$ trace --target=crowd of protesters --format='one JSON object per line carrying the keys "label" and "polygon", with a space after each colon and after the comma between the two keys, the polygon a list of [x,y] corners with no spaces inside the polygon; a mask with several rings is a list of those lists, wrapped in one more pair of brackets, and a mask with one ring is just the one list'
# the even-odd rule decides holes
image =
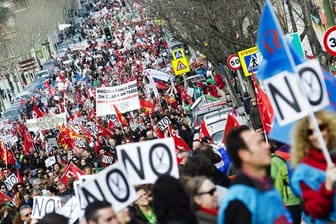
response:
{"label": "crowd of protesters", "polygon": [[[191,176],[200,176],[226,187],[230,184],[224,172],[218,171],[215,165],[221,161],[220,155],[211,151],[206,140],[193,142],[191,105],[196,96],[188,96],[182,81],[177,79],[170,83],[161,82],[157,85],[159,96],[155,95],[145,87],[146,82],[143,70],[152,68],[165,71],[175,80],[170,63],[170,59],[165,30],[154,21],[146,19],[143,6],[133,2],[132,7],[125,1],[89,1],[85,6],[88,12],[83,18],[78,31],[71,27],[62,31],[59,35],[59,44],[68,39],[73,42],[86,41],[87,45],[79,49],[68,48],[64,55],[54,54],[55,66],[50,76],[41,87],[35,89],[33,97],[21,101],[21,117],[11,123],[12,127],[6,125],[2,130],[2,134],[15,140],[3,140],[1,150],[2,161],[0,174],[1,192],[9,197],[2,197],[1,223],[30,223],[26,219],[31,212],[34,196],[60,196],[65,203],[74,193],[71,181],[64,183],[60,179],[67,165],[73,163],[86,174],[94,174],[117,160],[116,151],[117,145],[154,139],[159,137],[157,122],[168,115],[173,128],[177,130],[190,149],[195,145],[199,148],[202,144],[204,150],[183,166],[183,170]],[[100,87],[116,86],[136,79],[140,99],[150,102],[154,106],[149,106],[123,114],[127,123],[123,123],[114,116],[95,117],[95,90]],[[62,127],[35,132],[27,131],[26,120],[56,114],[67,113],[68,124],[71,128],[71,132],[80,134],[85,142],[84,146],[62,141]],[[224,86],[223,79],[217,75],[212,78],[212,69],[204,58],[197,54],[192,63],[192,74],[200,74],[209,80],[205,83],[196,83],[200,94],[213,94],[218,97]],[[140,221],[134,223],[157,223],[157,219],[151,205],[148,189],[140,186],[137,191],[139,198],[130,210],[132,219]],[[4,182],[11,174],[15,174],[19,182],[10,189]],[[45,162],[50,156],[55,156],[56,162],[48,167]],[[101,159],[103,155],[111,157],[111,162],[107,163]],[[189,152],[183,153],[185,157],[189,157]],[[51,139],[56,139],[56,143],[51,144]],[[108,40],[107,35],[113,36]],[[98,127],[98,131],[91,127]],[[30,213],[25,211],[30,208]]]}
{"label": "crowd of protesters", "polygon": [[[245,104],[251,111],[252,128],[243,125],[226,135],[226,149],[219,145],[213,145],[211,137],[202,134],[199,138],[194,138],[191,105],[199,95],[205,94],[224,99],[223,89],[225,85],[220,74],[216,74],[211,65],[205,58],[198,54],[191,59],[191,71],[189,75],[199,74],[207,81],[194,83],[194,95],[188,95],[187,88],[179,77],[175,77],[170,62],[170,53],[166,30],[156,21],[146,19],[144,7],[132,1],[118,0],[92,0],[85,3],[87,13],[83,16],[80,26],[67,28],[60,32],[58,45],[69,39],[73,43],[63,55],[53,54],[55,65],[49,78],[38,88],[34,89],[34,96],[21,102],[21,117],[2,128],[2,135],[7,137],[1,141],[0,199],[1,206],[0,215],[1,223],[65,223],[67,218],[55,213],[48,214],[40,220],[31,219],[34,196],[59,196],[64,204],[75,195],[73,182],[76,178],[65,178],[64,173],[69,164],[73,164],[86,175],[98,173],[105,168],[118,161],[116,147],[125,143],[139,142],[172,136],[171,128],[177,130],[179,136],[185,143],[184,148],[178,150],[176,155],[179,166],[179,179],[166,175],[160,176],[155,183],[135,186],[137,199],[126,208],[116,212],[109,202],[90,202],[83,215],[75,223],[129,223],[134,224],[197,223],[201,224],[214,223],[301,223],[301,212],[300,199],[296,197],[295,204],[285,201],[289,211],[284,207],[282,195],[275,191],[269,178],[268,169],[275,157],[270,154],[270,145],[265,142],[262,135],[262,123],[255,98]],[[333,203],[325,198],[334,196],[332,188],[335,182],[334,167],[329,167],[327,173],[327,179],[324,185],[322,173],[317,176],[311,175],[319,180],[319,184],[311,189],[310,182],[296,182],[295,189],[306,200],[305,209],[307,217],[314,221],[335,221],[333,216]],[[141,105],[140,109],[122,114],[115,109],[116,115],[96,116],[96,88],[117,86],[136,80]],[[307,144],[296,143],[297,153],[294,157],[295,163],[307,163],[311,166],[325,169],[324,165],[311,163],[304,158],[308,154],[299,151],[307,151],[310,146],[309,156],[324,157],[313,150],[319,149],[314,131],[303,130],[308,128],[309,120],[305,120],[305,125],[299,125],[296,131]],[[66,112],[67,124],[52,129],[32,132],[27,129],[26,120],[52,116]],[[166,72],[172,80],[168,82],[155,80],[156,84],[149,82],[145,69],[154,69]],[[321,132],[334,130],[322,123],[335,117],[323,114],[319,117]],[[171,123],[167,129],[162,131],[158,126],[158,121],[167,116]],[[319,211],[312,206],[314,198],[319,198],[319,203],[327,210]],[[5,181],[14,174],[18,182],[12,186]],[[330,146],[334,146],[333,135],[327,139]],[[304,173],[293,173],[297,179],[303,178]],[[51,163],[47,162],[51,157],[56,159]],[[288,164],[279,158],[278,163]],[[315,172],[314,168],[309,168],[311,173]],[[272,176],[276,178],[276,174],[271,170]],[[81,139],[81,143],[73,139]]]}

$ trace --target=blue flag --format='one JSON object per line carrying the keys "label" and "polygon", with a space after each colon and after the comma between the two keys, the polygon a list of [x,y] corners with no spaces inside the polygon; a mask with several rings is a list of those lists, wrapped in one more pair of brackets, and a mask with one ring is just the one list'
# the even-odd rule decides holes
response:
{"label": "blue flag", "polygon": [[261,79],[265,79],[283,71],[293,72],[293,67],[291,64],[291,55],[289,55],[289,51],[282,38],[283,34],[273,10],[272,5],[269,0],[266,0],[259,26],[258,31],[257,43],[259,50],[263,56],[262,64],[258,66],[258,70],[257,74]]}

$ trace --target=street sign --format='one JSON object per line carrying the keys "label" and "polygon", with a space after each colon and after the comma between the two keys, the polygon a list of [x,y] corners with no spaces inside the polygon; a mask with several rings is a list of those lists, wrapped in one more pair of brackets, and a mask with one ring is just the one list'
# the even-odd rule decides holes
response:
{"label": "street sign", "polygon": [[241,68],[241,66],[239,58],[236,54],[233,54],[229,56],[227,60],[227,64],[229,68],[229,69],[233,70],[237,70]]}
{"label": "street sign", "polygon": [[305,57],[305,56],[302,44],[300,37],[301,36],[297,33],[293,33],[291,34],[285,35],[284,38],[285,40],[289,40],[292,45],[295,49],[298,54],[304,57]]}
{"label": "street sign", "polygon": [[336,26],[332,26],[334,27],[331,27],[324,33],[323,38],[323,45],[326,51],[331,55],[336,56]]}
{"label": "street sign", "polygon": [[257,46],[254,47],[237,52],[241,63],[242,68],[245,76],[249,76],[257,73],[258,66],[261,64],[263,58],[257,47]]}
{"label": "street sign", "polygon": [[172,62],[173,70],[176,76],[179,75],[181,75],[190,71],[190,66],[188,60],[185,55],[184,49],[182,48],[177,48],[179,49],[172,50],[171,53],[173,59]]}

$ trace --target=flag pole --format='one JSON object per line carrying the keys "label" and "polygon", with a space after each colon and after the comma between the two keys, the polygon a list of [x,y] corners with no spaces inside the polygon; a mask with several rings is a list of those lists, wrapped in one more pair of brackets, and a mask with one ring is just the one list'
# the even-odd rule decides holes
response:
{"label": "flag pole", "polygon": [[[318,126],[318,123],[315,116],[313,112],[312,111],[309,115],[310,120],[316,132],[318,139],[319,142],[322,147],[322,151],[328,165],[332,165],[333,163],[331,159],[330,155],[325,142],[323,139],[321,132]],[[283,41],[284,49],[288,58],[292,71],[292,72],[296,73],[295,64],[292,54],[291,54],[288,46],[286,41],[283,40],[283,35],[282,30],[280,26],[273,10],[272,8],[270,11],[271,15],[274,19],[275,24],[276,28],[279,32],[281,40]],[[267,4],[273,8],[273,6],[270,0],[266,0],[264,4]],[[307,99],[307,93],[305,90],[304,93]]]}

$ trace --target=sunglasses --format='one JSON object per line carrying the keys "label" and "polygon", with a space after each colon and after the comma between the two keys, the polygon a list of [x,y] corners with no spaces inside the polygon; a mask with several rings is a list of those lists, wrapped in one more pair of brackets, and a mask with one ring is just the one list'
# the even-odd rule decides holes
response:
{"label": "sunglasses", "polygon": [[[319,124],[318,126],[320,131],[323,132],[325,129],[326,131],[327,126],[324,124]],[[307,135],[310,136],[314,133],[315,130],[313,129],[307,129]]]}
{"label": "sunglasses", "polygon": [[28,217],[32,214],[30,213],[28,213],[24,215],[24,217]]}
{"label": "sunglasses", "polygon": [[215,187],[206,192],[201,192],[197,193],[197,195],[201,195],[208,194],[212,196],[213,196],[216,191],[216,188]]}

